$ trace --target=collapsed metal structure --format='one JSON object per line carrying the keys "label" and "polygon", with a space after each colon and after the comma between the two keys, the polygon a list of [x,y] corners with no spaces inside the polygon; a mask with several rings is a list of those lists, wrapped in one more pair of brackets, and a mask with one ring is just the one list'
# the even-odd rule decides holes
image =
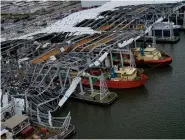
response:
{"label": "collapsed metal structure", "polygon": [[[1,30],[1,32],[2,36],[8,39],[24,35],[26,33],[28,33],[36,31],[43,28],[42,27],[42,26],[49,25],[53,22],[54,22],[58,19],[65,17],[74,12],[81,10],[81,5],[79,1],[64,1],[66,2],[60,1],[55,1],[54,3],[50,1],[40,2],[42,1],[36,1],[28,2],[30,1],[15,2],[11,2],[10,0],[9,4],[3,4],[3,3],[7,1],[2,1],[2,4],[1,10],[2,14],[12,14],[12,17],[20,17],[16,15],[22,14],[24,18],[22,18],[22,22],[20,19],[18,20],[7,22],[9,23],[3,22],[1,23],[4,30]],[[2,16],[2,20],[6,20],[6,16]],[[17,34],[15,33],[20,32]],[[14,9],[13,10],[13,11],[10,10]]]}
{"label": "collapsed metal structure", "polygon": [[[90,27],[101,32],[100,34],[74,36],[64,33],[47,35],[42,33],[39,37],[37,36],[30,40],[17,40],[12,43],[11,41],[6,44],[2,44],[2,80],[3,78],[2,88],[5,88],[11,96],[25,98],[25,105],[27,113],[29,113],[31,118],[34,122],[48,126],[54,126],[59,118],[51,117],[51,112],[55,111],[64,104],[71,94],[72,94],[78,86],[81,90],[79,94],[85,95],[81,81],[82,76],[90,77],[91,82],[91,76],[86,71],[89,67],[103,66],[107,65],[105,61],[108,55],[110,56],[110,67],[113,67],[112,57],[112,53],[123,53],[130,54],[131,58],[131,65],[135,66],[134,60],[131,52],[129,49],[128,45],[131,44],[136,47],[136,40],[151,30],[153,24],[161,21],[165,18],[167,18],[177,10],[185,5],[181,3],[174,3],[170,4],[150,5],[143,5],[118,7],[113,11],[104,11],[98,15],[105,18],[93,20],[86,20],[75,25],[79,27]],[[102,74],[101,77],[100,92],[101,100],[106,94],[106,85],[104,82]],[[68,116],[60,119],[66,119],[61,125],[66,128],[69,126],[70,120],[70,113]],[[71,77],[70,72],[72,69],[77,71],[76,77]],[[57,40],[62,34],[66,34],[61,39]],[[91,91],[93,90],[93,86],[91,83]]]}

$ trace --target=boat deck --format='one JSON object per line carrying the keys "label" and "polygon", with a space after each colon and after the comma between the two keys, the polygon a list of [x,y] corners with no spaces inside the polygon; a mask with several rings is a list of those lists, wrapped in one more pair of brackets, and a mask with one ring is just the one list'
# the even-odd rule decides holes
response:
{"label": "boat deck", "polygon": [[[25,137],[22,136],[18,134],[15,138],[18,139],[23,139],[21,138],[28,139],[41,139],[39,138],[44,139],[62,139],[70,137],[75,131],[75,127],[72,125],[70,125],[67,131],[65,130],[56,129],[43,127],[38,125],[32,125],[32,126],[34,130],[29,136]],[[40,134],[41,128],[46,128],[47,130],[46,134],[41,136],[41,132]]]}

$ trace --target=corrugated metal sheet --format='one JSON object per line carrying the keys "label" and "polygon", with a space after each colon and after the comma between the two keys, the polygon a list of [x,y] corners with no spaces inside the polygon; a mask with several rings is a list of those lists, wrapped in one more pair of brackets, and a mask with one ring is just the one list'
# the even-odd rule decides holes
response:
{"label": "corrugated metal sheet", "polygon": [[111,1],[109,0],[95,1],[89,1],[85,0],[87,1],[81,0],[81,3],[82,7],[86,7],[99,6],[105,3]]}

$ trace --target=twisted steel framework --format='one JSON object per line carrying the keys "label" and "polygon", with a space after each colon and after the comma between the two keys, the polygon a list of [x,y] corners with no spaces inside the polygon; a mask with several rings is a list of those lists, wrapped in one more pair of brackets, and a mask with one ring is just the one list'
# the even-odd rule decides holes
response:
{"label": "twisted steel framework", "polygon": [[[70,113],[65,117],[59,118],[51,116],[51,113],[57,110],[59,106],[62,106],[78,85],[82,88],[81,81],[76,79],[78,79],[86,74],[85,72],[88,68],[100,65],[104,65],[104,58],[100,58],[105,52],[112,56],[112,52],[131,54],[131,66],[135,66],[133,55],[128,49],[122,49],[131,43],[136,41],[140,37],[144,35],[139,32],[143,30],[146,34],[156,21],[159,21],[175,12],[175,7],[183,6],[185,5],[181,3],[171,4],[149,5],[128,6],[122,7],[118,10],[107,12],[104,16],[105,18],[99,21],[87,22],[83,23],[80,27],[87,26],[99,31],[101,26],[101,34],[74,36],[67,35],[65,40],[60,43],[61,46],[68,45],[70,49],[68,52],[60,51],[51,55],[46,52],[57,48],[54,44],[45,49],[38,47],[48,42],[53,38],[61,34],[56,35],[48,40],[41,42],[34,43],[37,38],[30,40],[21,40],[16,41],[3,51],[2,52],[2,67],[1,71],[2,77],[2,89],[7,89],[9,94],[15,97],[19,97],[24,98],[26,103],[29,108],[26,107],[26,112],[30,114],[31,120],[37,123],[47,126],[68,129],[71,120]],[[43,61],[33,64],[31,60],[42,55],[42,54],[46,53],[48,58],[42,57]],[[106,87],[101,74],[101,83],[100,92],[102,92],[101,99],[105,94]],[[79,70],[76,78],[72,80],[70,76],[70,71],[73,69]],[[50,56],[55,56],[56,60],[49,60]],[[119,48],[118,43],[126,44]],[[144,25],[144,27],[138,29],[138,25]],[[60,98],[63,98],[61,105],[60,102]],[[113,62],[111,62],[111,66],[113,67]],[[107,26],[103,29],[102,31],[103,26]],[[76,84],[74,80],[78,81]]]}

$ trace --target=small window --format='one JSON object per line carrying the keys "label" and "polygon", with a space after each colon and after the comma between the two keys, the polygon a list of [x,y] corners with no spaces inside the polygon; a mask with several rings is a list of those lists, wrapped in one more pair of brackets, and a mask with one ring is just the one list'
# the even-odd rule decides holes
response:
{"label": "small window", "polygon": [[7,133],[5,133],[1,135],[1,139],[7,139],[6,134]]}
{"label": "small window", "polygon": [[117,77],[121,77],[121,74],[119,73],[117,73]]}
{"label": "small window", "polygon": [[13,132],[15,133],[20,130],[20,126],[19,125],[13,128]]}

